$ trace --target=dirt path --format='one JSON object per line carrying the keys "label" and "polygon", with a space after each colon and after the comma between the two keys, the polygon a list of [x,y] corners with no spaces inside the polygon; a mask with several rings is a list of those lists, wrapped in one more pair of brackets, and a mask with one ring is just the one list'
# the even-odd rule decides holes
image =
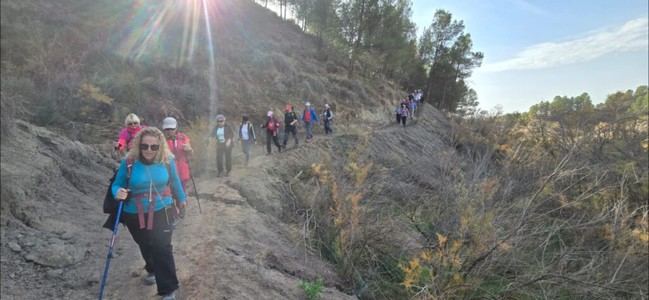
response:
{"label": "dirt path", "polygon": [[[272,162],[272,156],[265,156],[265,144],[254,147],[253,158],[247,168],[236,166],[228,178],[199,178],[196,182],[200,191],[202,214],[198,210],[195,199],[191,197],[186,217],[174,232],[173,243],[178,275],[181,283],[180,299],[305,299],[299,284],[301,279],[313,280],[318,277],[325,279],[326,288],[322,294],[322,299],[356,299],[338,291],[335,287],[337,280],[333,268],[309,253],[299,244],[300,231],[250,206],[245,198],[234,188],[247,173],[259,171],[265,163]],[[118,251],[119,255],[112,263],[109,282],[106,291],[107,299],[157,299],[155,286],[144,286],[141,279],[145,272],[139,252],[128,231],[123,228],[120,235]]]}

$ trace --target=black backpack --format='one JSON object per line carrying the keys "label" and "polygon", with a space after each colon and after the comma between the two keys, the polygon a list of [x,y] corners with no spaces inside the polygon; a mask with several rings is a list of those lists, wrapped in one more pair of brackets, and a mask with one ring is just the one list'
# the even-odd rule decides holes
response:
{"label": "black backpack", "polygon": [[[103,212],[109,215],[103,227],[113,231],[113,225],[115,221],[117,211],[118,203],[113,196],[112,191],[112,185],[114,182],[119,168],[116,168],[113,175],[110,179],[104,199],[103,204]],[[127,189],[130,179],[133,162],[127,159],[127,172],[126,185]]]}

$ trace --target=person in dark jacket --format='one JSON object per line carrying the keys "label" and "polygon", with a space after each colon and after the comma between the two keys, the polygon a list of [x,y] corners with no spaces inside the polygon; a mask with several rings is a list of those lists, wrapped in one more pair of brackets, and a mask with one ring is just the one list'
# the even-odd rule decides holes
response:
{"label": "person in dark jacket", "polygon": [[250,155],[250,150],[253,143],[256,144],[256,135],[254,131],[254,126],[249,120],[248,114],[244,114],[242,117],[242,122],[239,128],[239,139],[241,142],[243,152],[245,156],[245,165],[247,166],[249,161]]}
{"label": "person in dark jacket", "polygon": [[295,142],[296,148],[299,144],[297,136],[297,131],[298,117],[294,110],[292,105],[288,104],[285,109],[285,113],[284,118],[285,127],[283,143],[283,147],[286,148],[288,142],[289,136],[292,132]]}
{"label": "person in dark jacket", "polygon": [[277,147],[279,152],[281,152],[281,144],[280,146],[278,135],[280,123],[273,115],[273,111],[268,111],[267,115],[267,119],[265,123],[260,126],[266,129],[267,139],[267,155],[271,155],[271,139]]}
{"label": "person in dark jacket", "polygon": [[217,161],[217,166],[218,172],[217,177],[221,177],[223,173],[223,161],[225,158],[225,164],[226,169],[225,176],[228,176],[232,168],[231,158],[231,154],[233,145],[233,132],[231,128],[225,123],[226,119],[223,115],[217,115],[216,120],[217,124],[213,130],[211,137],[216,139]]}
{"label": "person in dark jacket", "polygon": [[327,135],[333,133],[332,127],[331,126],[333,119],[333,114],[332,112],[329,104],[325,104],[325,110],[323,114],[323,116],[325,135]]}
{"label": "person in dark jacket", "polygon": [[400,110],[400,114],[401,122],[404,128],[406,127],[406,125],[407,119],[410,114],[409,109],[408,111],[407,104],[402,102]]}

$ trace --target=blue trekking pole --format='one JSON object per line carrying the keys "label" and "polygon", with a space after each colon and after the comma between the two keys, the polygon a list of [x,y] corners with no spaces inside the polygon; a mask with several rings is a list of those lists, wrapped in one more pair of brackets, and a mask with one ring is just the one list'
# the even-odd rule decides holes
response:
{"label": "blue trekking pole", "polygon": [[104,269],[100,287],[99,300],[103,299],[103,294],[108,274],[109,267],[116,238],[118,234],[119,228],[119,222],[121,215],[123,204],[124,201],[120,201],[117,210],[116,219],[113,228],[113,233],[109,244],[109,248],[107,258]]}

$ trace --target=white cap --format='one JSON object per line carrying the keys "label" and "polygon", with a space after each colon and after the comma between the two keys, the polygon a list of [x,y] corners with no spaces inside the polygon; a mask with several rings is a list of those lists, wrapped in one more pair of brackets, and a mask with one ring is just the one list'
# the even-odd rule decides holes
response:
{"label": "white cap", "polygon": [[329,104],[325,104],[325,108],[330,108]]}
{"label": "white cap", "polygon": [[162,129],[176,129],[177,127],[177,122],[175,118],[171,117],[168,117],[164,119],[162,125]]}
{"label": "white cap", "polygon": [[311,105],[310,102],[307,101],[305,104],[306,106],[310,106]]}
{"label": "white cap", "polygon": [[267,116],[269,117],[273,115],[273,112],[272,111],[268,111]]}

